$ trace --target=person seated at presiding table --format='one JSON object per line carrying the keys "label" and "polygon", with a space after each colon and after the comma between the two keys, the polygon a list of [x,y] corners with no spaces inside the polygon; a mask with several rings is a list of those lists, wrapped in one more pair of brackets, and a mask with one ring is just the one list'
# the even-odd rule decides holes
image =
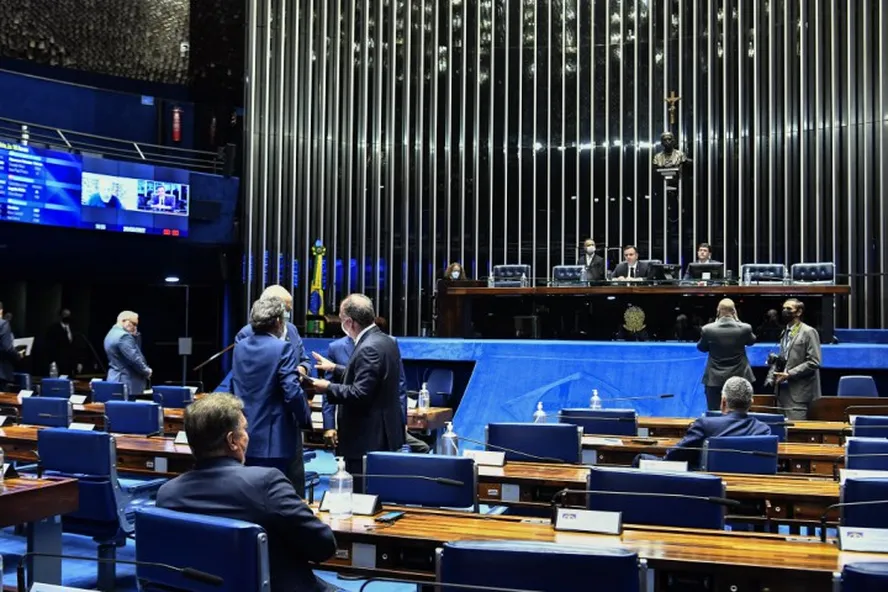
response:
{"label": "person seated at presiding table", "polygon": [[[729,436],[748,436],[771,435],[771,430],[768,425],[754,417],[749,417],[748,412],[753,400],[753,387],[749,381],[741,377],[731,377],[724,384],[722,389],[721,408],[722,415],[709,417],[705,416],[696,419],[689,427],[683,439],[673,448],[668,451],[664,459],[668,461],[687,461],[690,469],[698,470],[701,464],[701,450],[706,440],[712,437]],[[634,459],[633,466],[637,467],[641,459],[661,460],[656,455],[640,454]]]}
{"label": "person seated at presiding table", "polygon": [[319,579],[313,573],[311,563],[325,561],[335,554],[337,545],[331,528],[319,520],[296,492],[292,484],[279,469],[244,465],[249,443],[246,419],[240,399],[227,393],[214,393],[192,403],[184,412],[184,427],[196,463],[194,469],[164,484],[157,493],[156,506],[170,510],[235,519],[257,524],[268,533],[271,592],[337,592],[341,589]]}

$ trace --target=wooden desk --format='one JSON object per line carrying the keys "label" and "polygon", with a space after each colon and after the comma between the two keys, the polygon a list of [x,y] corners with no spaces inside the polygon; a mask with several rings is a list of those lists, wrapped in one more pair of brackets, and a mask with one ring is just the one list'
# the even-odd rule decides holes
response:
{"label": "wooden desk", "polygon": [[[888,399],[873,397],[849,397],[825,396],[812,402],[808,412],[809,419],[824,421],[847,421],[849,415],[888,415]],[[849,411],[848,407],[856,407]]]}
{"label": "wooden desk", "polygon": [[[27,549],[35,552],[58,554],[62,552],[62,532],[60,516],[77,510],[79,506],[79,491],[76,479],[49,478],[45,479],[11,478],[0,483],[0,528],[22,524],[26,524],[27,540]],[[36,574],[41,582],[56,584],[61,584],[61,559],[41,557],[27,559],[27,569],[29,585]]]}
{"label": "wooden desk", "polygon": [[[787,437],[789,442],[818,443],[840,445],[844,442],[844,435],[850,435],[851,426],[847,423],[841,422],[805,420],[790,420],[794,425],[788,427]],[[639,428],[647,428],[649,437],[659,437],[680,438],[684,437],[687,427],[693,422],[694,418],[660,417],[639,417],[638,424]]]}
{"label": "wooden desk", "polygon": [[[798,473],[833,476],[837,469],[844,466],[844,447],[827,444],[815,444],[791,442],[779,443],[778,452],[779,456],[778,471],[782,473]],[[590,464],[613,465],[630,465],[637,454],[646,453],[661,455],[679,442],[677,438],[650,438],[654,443],[645,443],[637,439],[630,438],[606,437],[614,443],[593,443],[593,439],[601,440],[601,437],[591,436],[583,436],[583,450],[595,450],[597,458],[596,462]]]}
{"label": "wooden desk", "polygon": [[[319,513],[319,518],[334,530],[340,550],[336,557],[325,564],[331,569],[371,576],[405,577],[434,580],[434,551],[448,541],[467,540],[505,540],[560,543],[593,547],[616,547],[635,551],[655,570],[677,570],[712,579],[710,590],[718,592],[733,590],[770,590],[784,592],[825,592],[831,590],[831,576],[848,562],[884,560],[878,555],[841,552],[833,544],[822,544],[811,538],[798,538],[806,542],[789,541],[785,536],[764,534],[630,526],[619,536],[556,532],[549,523],[515,517],[493,516],[409,508],[386,507],[406,511],[405,517],[390,526],[381,527],[370,517],[353,517],[347,520],[332,520],[327,512]],[[370,545],[362,555],[371,558],[371,565],[356,562],[353,553],[355,543]]]}
{"label": "wooden desk", "polygon": [[[408,409],[407,414],[408,429],[415,431],[437,430],[445,428],[446,422],[451,421],[453,417],[453,409],[444,407],[432,407],[423,411],[416,408]],[[322,404],[318,401],[313,400],[311,403],[311,412],[316,413],[322,411]]]}

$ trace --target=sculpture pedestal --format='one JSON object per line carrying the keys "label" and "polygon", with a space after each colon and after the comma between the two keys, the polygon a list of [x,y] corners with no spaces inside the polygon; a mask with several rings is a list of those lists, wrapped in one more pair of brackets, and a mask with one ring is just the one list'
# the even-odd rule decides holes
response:
{"label": "sculpture pedestal", "polygon": [[678,167],[661,167],[656,169],[658,173],[662,176],[664,180],[669,181],[677,179],[680,175],[681,169]]}

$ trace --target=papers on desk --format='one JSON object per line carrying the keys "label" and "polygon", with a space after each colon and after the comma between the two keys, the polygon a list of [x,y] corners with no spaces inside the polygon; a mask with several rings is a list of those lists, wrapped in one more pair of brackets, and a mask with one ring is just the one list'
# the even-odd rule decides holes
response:
{"label": "papers on desk", "polygon": [[89,431],[93,431],[95,429],[95,425],[91,423],[73,422],[67,427],[72,430]]}
{"label": "papers on desk", "polygon": [[582,440],[584,445],[597,446],[623,446],[623,441],[619,438],[610,438],[590,436],[584,436]]}
{"label": "papers on desk", "polygon": [[70,395],[69,400],[73,405],[78,406],[82,406],[86,401],[86,395]]}
{"label": "papers on desk", "polygon": [[846,478],[866,478],[870,477],[879,478],[888,478],[888,471],[880,470],[863,470],[859,469],[855,470],[849,469],[840,469],[840,484],[844,485]]}
{"label": "papers on desk", "polygon": [[24,356],[29,356],[31,352],[35,338],[33,337],[25,337],[21,338],[14,338],[14,347],[17,351],[24,350]]}

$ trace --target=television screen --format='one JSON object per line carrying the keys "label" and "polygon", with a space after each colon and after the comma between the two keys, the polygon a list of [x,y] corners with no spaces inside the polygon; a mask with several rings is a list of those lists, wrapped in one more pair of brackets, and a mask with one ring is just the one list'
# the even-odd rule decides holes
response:
{"label": "television screen", "polygon": [[80,209],[81,159],[78,155],[53,151],[0,141],[0,220],[59,226],[79,226]]}

